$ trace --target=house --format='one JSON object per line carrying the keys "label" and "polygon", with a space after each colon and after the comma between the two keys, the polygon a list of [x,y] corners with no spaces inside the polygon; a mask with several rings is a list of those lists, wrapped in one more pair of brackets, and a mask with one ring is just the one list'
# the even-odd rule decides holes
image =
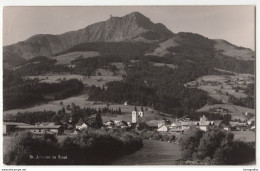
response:
{"label": "house", "polygon": [[199,129],[206,132],[210,129],[210,127],[212,124],[212,122],[210,121],[200,121],[199,124]]}
{"label": "house", "polygon": [[103,123],[105,124],[103,125],[108,126],[113,126],[114,125],[114,121],[112,120],[108,121]]}
{"label": "house", "polygon": [[74,125],[68,122],[67,122],[63,123],[63,125],[64,129],[71,130],[72,130],[76,127]]}
{"label": "house", "polygon": [[49,125],[45,126],[33,125],[18,125],[20,126],[16,126],[16,130],[19,131],[29,131],[36,134],[40,134],[47,133],[60,135],[63,134],[64,131],[61,125]]}
{"label": "house", "polygon": [[247,124],[250,125],[255,125],[255,116],[253,117],[247,121]]}
{"label": "house", "polygon": [[125,101],[124,104],[126,107],[128,105],[128,101]]}
{"label": "house", "polygon": [[122,121],[116,121],[115,119],[114,123],[116,127],[123,128],[128,127],[128,126],[127,122],[120,120]]}
{"label": "house", "polygon": [[212,121],[208,121],[207,117],[204,116],[204,114],[201,118],[200,116],[200,121],[198,122],[198,126],[200,130],[207,132],[210,128],[213,124],[214,126],[214,122]]}
{"label": "house", "polygon": [[149,130],[153,131],[158,129],[159,128],[158,125],[165,125],[165,120],[151,120],[145,123],[147,124]]}
{"label": "house", "polygon": [[18,122],[3,122],[3,134],[9,134],[16,131],[16,127],[19,126],[24,126],[29,125],[24,123]]}
{"label": "house", "polygon": [[221,120],[214,120],[214,121],[213,125],[219,127],[223,121]]}
{"label": "house", "polygon": [[229,126],[225,126],[224,125],[223,130],[230,131],[231,129],[231,127]]}
{"label": "house", "polygon": [[79,130],[86,129],[89,127],[86,123],[81,120],[75,125],[77,127],[75,128]]}
{"label": "house", "polygon": [[185,132],[184,131],[182,128],[181,122],[173,122],[170,126],[169,128],[169,132],[181,133]]}
{"label": "house", "polygon": [[216,111],[221,113],[224,112],[224,109],[220,107],[219,106],[216,110]]}
{"label": "house", "polygon": [[76,135],[80,133],[81,131],[77,129],[76,129],[72,131],[71,130],[71,134],[72,134]]}
{"label": "house", "polygon": [[168,132],[169,130],[169,126],[163,125],[156,130],[159,132]]}
{"label": "house", "polygon": [[191,123],[193,122],[188,121],[190,122],[182,121],[184,122],[181,122],[182,129],[183,131],[187,130],[191,128],[191,126],[195,126]]}
{"label": "house", "polygon": [[174,122],[170,125],[170,129],[175,129],[182,130],[182,127],[180,122]]}
{"label": "house", "polygon": [[238,122],[234,122],[230,121],[229,124],[232,130],[239,130],[238,125],[239,123]]}

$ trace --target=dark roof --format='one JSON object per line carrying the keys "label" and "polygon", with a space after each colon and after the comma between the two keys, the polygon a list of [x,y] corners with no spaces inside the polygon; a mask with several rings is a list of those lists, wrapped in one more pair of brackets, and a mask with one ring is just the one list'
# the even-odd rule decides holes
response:
{"label": "dark roof", "polygon": [[9,125],[20,126],[24,126],[29,124],[18,122],[3,122],[3,125]]}
{"label": "dark roof", "polygon": [[159,123],[163,123],[165,121],[163,120],[151,120],[146,123],[149,127],[158,127],[158,125]]}
{"label": "dark roof", "polygon": [[16,126],[16,128],[25,129],[57,129],[61,127],[61,125],[51,125],[43,126],[29,125],[22,125],[20,126]]}
{"label": "dark roof", "polygon": [[74,126],[80,126],[85,123],[86,125],[86,123],[81,120]]}

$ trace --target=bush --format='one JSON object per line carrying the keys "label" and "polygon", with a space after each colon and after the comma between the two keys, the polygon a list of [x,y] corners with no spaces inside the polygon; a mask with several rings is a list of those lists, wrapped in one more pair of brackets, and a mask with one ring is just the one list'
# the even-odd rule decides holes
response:
{"label": "bush", "polygon": [[255,160],[255,148],[251,145],[242,141],[232,141],[234,142],[227,143],[217,150],[214,155],[214,161],[215,161],[220,164],[229,164],[227,165],[241,164],[253,161]]}
{"label": "bush", "polygon": [[217,129],[204,133],[203,137],[200,139],[200,143],[198,147],[198,151],[197,154],[199,159],[203,159],[207,157],[213,158],[213,156],[216,150],[220,148],[222,146],[231,142],[232,142],[234,136],[232,133],[228,132],[223,132],[225,131],[218,129]]}
{"label": "bush", "polygon": [[[58,142],[55,136],[47,134],[41,135],[35,135],[29,132],[20,132],[15,134],[11,142],[11,146],[7,152],[4,156],[4,163],[8,165],[83,165],[108,164],[116,158],[121,156],[132,152],[137,150],[142,147],[142,139],[135,134],[119,130],[108,132],[98,129],[100,130],[85,130],[81,133],[77,135],[72,136],[68,136]],[[50,156],[50,158],[45,158],[37,159],[37,155],[39,157],[44,156],[42,157]],[[66,159],[60,159],[59,156],[62,156]],[[51,157],[56,156],[55,160]]]}
{"label": "bush", "polygon": [[195,128],[190,131],[185,132],[183,136],[181,137],[179,141],[181,146],[182,153],[182,157],[185,159],[190,159],[197,153],[199,144],[201,139],[203,135],[203,132],[200,130],[196,128]]}
{"label": "bush", "polygon": [[38,165],[55,164],[55,160],[45,159],[38,160],[37,157],[58,155],[58,146],[56,137],[53,135],[49,135],[45,134],[41,136],[33,135],[32,133],[28,132],[20,132],[14,134],[10,144],[10,146],[7,152],[4,156],[4,163],[8,165]]}
{"label": "bush", "polygon": [[197,163],[208,164],[243,164],[255,160],[255,148],[254,144],[247,143],[242,141],[233,141],[234,136],[232,133],[218,129],[215,129],[208,132],[203,132],[198,129],[193,129],[193,130],[186,132],[180,139],[181,150],[182,150],[183,159],[188,160],[196,160],[201,161]]}
{"label": "bush", "polygon": [[60,147],[63,153],[68,155],[68,157],[74,160],[69,160],[69,164],[108,164],[112,160],[120,156],[125,154],[130,153],[142,147],[142,140],[134,134],[132,133],[115,130],[108,132],[101,130],[87,130],[77,135],[72,137],[68,137],[62,141]]}

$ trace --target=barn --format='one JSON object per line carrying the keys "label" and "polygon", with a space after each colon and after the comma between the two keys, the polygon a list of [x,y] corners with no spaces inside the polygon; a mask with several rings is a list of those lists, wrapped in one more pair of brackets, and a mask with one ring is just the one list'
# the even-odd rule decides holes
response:
{"label": "barn", "polygon": [[18,122],[3,122],[3,134],[6,135],[7,135],[15,131],[17,126],[24,126],[29,125],[24,123]]}

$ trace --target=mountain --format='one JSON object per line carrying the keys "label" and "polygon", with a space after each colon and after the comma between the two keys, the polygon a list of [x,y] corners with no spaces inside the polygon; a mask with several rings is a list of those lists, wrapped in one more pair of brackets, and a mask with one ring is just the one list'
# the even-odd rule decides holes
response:
{"label": "mountain", "polygon": [[224,55],[229,57],[233,57],[239,60],[254,60],[255,58],[255,52],[248,48],[240,47],[237,46],[230,43],[225,40],[219,39],[209,39],[206,37],[193,33],[187,33],[181,32],[177,34],[176,34],[171,38],[165,41],[160,43],[159,46],[152,52],[146,54],[149,55],[163,56],[171,52],[167,49],[178,47],[195,48],[199,49],[204,48],[215,49],[213,50],[218,51]]}
{"label": "mountain", "polygon": [[139,41],[150,42],[166,40],[175,35],[169,30],[161,23],[155,24],[148,18],[138,12],[134,12],[129,14],[122,17],[111,17],[106,21],[99,22],[88,26],[82,29],[75,31],[67,32],[63,34],[58,35],[42,34],[33,36],[26,40],[12,45],[4,46],[3,51],[3,58],[4,66],[12,66],[20,64],[24,61],[32,58],[36,56],[52,56],[52,55],[66,50],[76,45],[89,42],[108,42],[131,41]]}
{"label": "mountain", "polygon": [[[122,17],[111,17],[107,20],[90,25],[80,30],[68,32],[59,35],[41,34],[33,36],[26,40],[12,45],[4,46],[3,49],[3,60],[4,68],[8,68],[19,65],[37,56],[44,56],[51,57],[57,54],[62,54],[77,50],[86,51],[87,47],[94,43],[98,44],[100,42],[115,42],[119,43],[124,42],[142,42],[151,44],[152,50],[146,51],[146,55],[150,55],[163,56],[169,53],[174,53],[181,50],[183,54],[189,51],[196,51],[200,49],[208,49],[205,51],[215,51],[220,53],[224,56],[231,57],[241,60],[255,60],[255,52],[250,49],[236,46],[224,40],[216,39],[209,39],[198,34],[181,32],[176,34],[167,29],[162,23],[154,23],[148,18],[138,12],[134,12]],[[158,43],[158,47],[154,47],[154,43]],[[110,46],[115,46],[117,45],[110,44]],[[125,53],[122,48],[121,51]]]}

